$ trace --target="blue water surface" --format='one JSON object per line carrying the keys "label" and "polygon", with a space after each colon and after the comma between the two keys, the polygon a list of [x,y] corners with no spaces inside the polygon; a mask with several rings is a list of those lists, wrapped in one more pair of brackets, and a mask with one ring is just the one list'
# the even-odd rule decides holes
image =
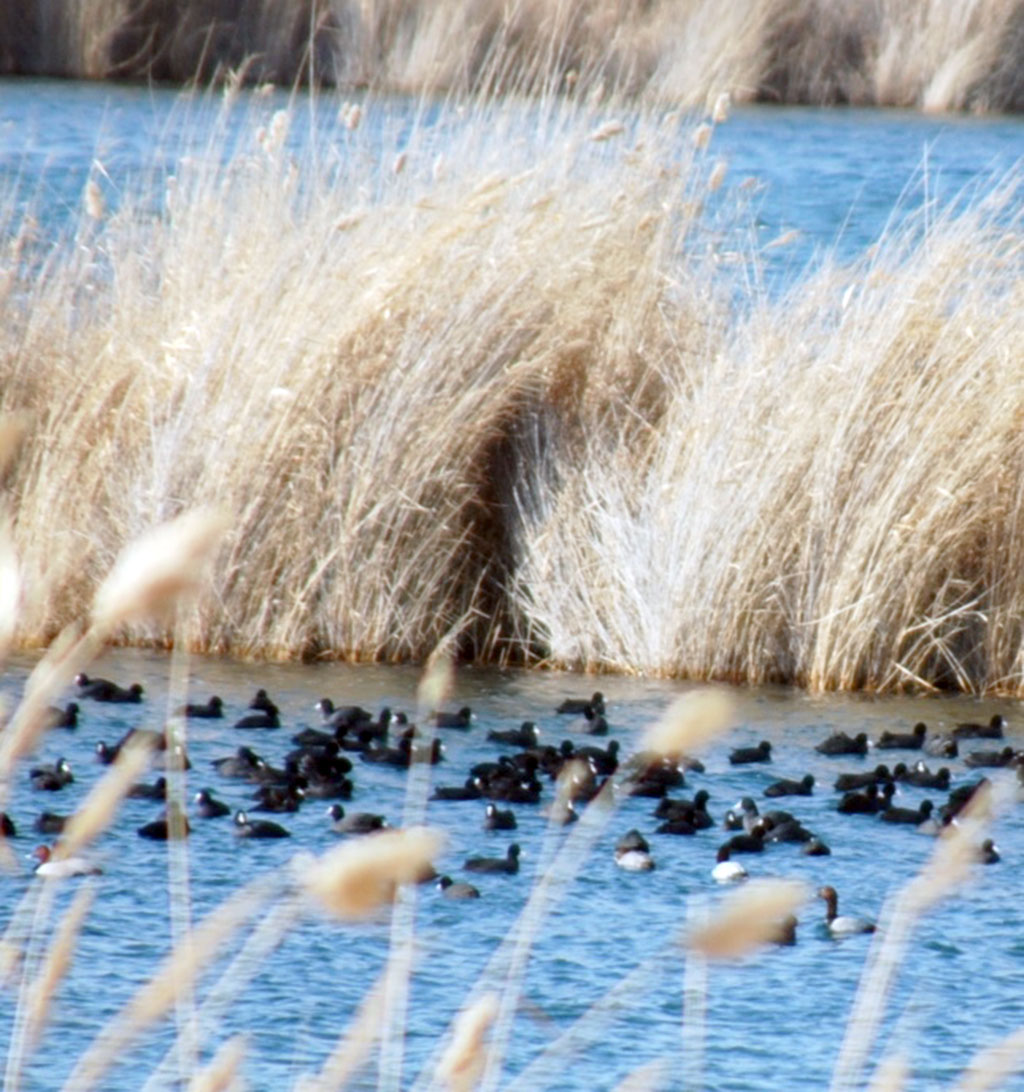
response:
{"label": "blue water surface", "polygon": [[[796,690],[735,691],[735,727],[705,750],[706,772],[687,775],[687,795],[705,786],[716,821],[743,795],[769,806],[762,791],[774,778],[814,773],[815,795],[778,800],[832,846],[832,857],[808,858],[787,844],[745,861],[751,875],[802,878],[808,889],[795,947],[772,949],[741,963],[708,968],[702,1057],[683,1051],[684,985],[694,979],[679,942],[693,913],[713,911],[722,895],[710,878],[721,828],[690,838],[655,834],[654,800],[626,796],[603,822],[532,933],[502,1084],[524,1072],[522,1088],[608,1089],[647,1060],[666,1058],[668,1087],[722,1089],[820,1089],[828,1084],[869,949],[870,937],[834,942],[824,931],[816,887],[828,882],[840,892],[840,909],[884,920],[886,901],[923,866],[935,842],[914,829],[836,813],[835,773],[915,756],[895,751],[839,760],[818,755],[812,745],[832,731],[906,730],[920,718],[934,731],[1001,711],[1009,718],[1012,744],[1022,745],[1019,703],[944,699],[810,698]],[[281,841],[238,841],[228,820],[193,820],[187,847],[192,918],[200,920],[241,884],[264,875],[277,892],[252,925],[230,940],[201,983],[200,1002],[235,958],[226,998],[201,1021],[203,1056],[234,1032],[248,1037],[246,1071],[254,1088],[281,1088],[321,1065],[388,961],[389,918],[345,925],[306,909],[262,952],[257,948],[269,914],[286,909],[295,864],[336,844],[323,801],[309,801],[295,814],[275,816],[293,835]],[[912,1089],[947,1087],[977,1051],[1017,1029],[1022,1019],[1023,916],[1013,879],[1024,845],[1020,808],[1000,816],[993,831],[1004,856],[999,865],[974,867],[970,879],[923,920],[896,977],[874,1054],[897,1045],[913,1067]],[[415,892],[415,958],[405,1028],[402,1087],[414,1087],[422,1068],[431,1066],[449,1021],[476,989],[504,989],[508,963],[493,960],[503,942],[517,939],[526,899],[561,847],[583,828],[551,829],[541,813],[553,794],[549,787],[541,806],[518,806],[515,833],[485,832],[482,802],[429,803],[425,819],[447,835],[437,868],[461,880],[468,855],[501,855],[514,838],[524,849],[520,875],[476,877],[480,901],[451,903],[427,885]],[[104,871],[96,880],[96,901],[40,1050],[25,1064],[24,1089],[55,1089],[94,1036],[155,970],[171,946],[167,846],[140,839],[135,830],[160,810],[152,801],[129,800],[91,852]],[[226,720],[190,723],[188,793],[209,786],[234,808],[251,807],[252,785],[219,777],[209,763],[245,743],[279,765],[296,730],[319,723],[314,704],[321,695],[377,708],[415,709],[415,669],[251,665],[196,659],[190,673],[193,698],[220,693],[228,709]],[[34,759],[69,758],[76,781],[58,794],[31,790],[25,765],[11,787],[19,873],[5,877],[4,924],[22,897],[37,894],[26,857],[40,839],[31,824],[42,808],[70,812],[105,771],[93,758],[97,741],[113,742],[130,726],[158,726],[166,714],[168,660],[161,655],[125,652],[97,666],[97,673],[143,682],[147,700],[136,707],[85,703],[77,732],[51,731]],[[443,731],[446,760],[430,771],[431,784],[461,784],[472,764],[499,753],[485,732],[535,718],[546,741],[591,742],[552,711],[566,693],[589,694],[596,681],[575,676],[465,669],[459,673],[452,705],[470,704],[477,718],[469,732]],[[602,677],[613,733],[627,752],[639,746],[645,729],[685,685]],[[406,774],[356,760],[352,809],[379,811],[397,826],[406,808]],[[174,1039],[166,1021],[133,1044],[102,1086],[125,1090],[143,1087]],[[614,865],[613,843],[632,826],[649,838],[657,867],[651,873],[625,874]],[[265,686],[283,710],[283,729],[246,732],[232,727],[258,686]],[[772,764],[732,767],[729,750],[764,738],[773,742]],[[0,995],[2,1035],[14,1027],[16,991]],[[4,676],[4,694],[17,700],[26,664]],[[978,777],[960,759],[947,760],[956,786]],[[905,805],[946,795],[907,787],[899,795]],[[373,1060],[353,1087],[378,1086]],[[152,1087],[172,1087],[174,1068],[161,1070]],[[978,740],[963,751],[995,746]]]}

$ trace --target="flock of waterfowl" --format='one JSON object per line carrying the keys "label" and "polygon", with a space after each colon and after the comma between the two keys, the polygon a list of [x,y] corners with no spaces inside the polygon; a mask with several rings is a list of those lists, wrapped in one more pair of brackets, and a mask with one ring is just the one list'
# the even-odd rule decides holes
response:
{"label": "flock of waterfowl", "polygon": [[[516,831],[518,808],[539,808],[550,824],[570,824],[601,791],[653,800],[649,833],[631,827],[615,842],[614,861],[621,869],[643,873],[656,867],[650,841],[657,836],[703,837],[716,843],[709,857],[709,879],[720,884],[743,881],[749,873],[737,857],[763,853],[780,844],[797,844],[804,855],[828,857],[831,847],[793,812],[774,806],[776,799],[809,797],[820,787],[810,773],[757,786],[770,805],[758,806],[756,788],[716,819],[709,810],[710,790],[704,786],[691,797],[680,794],[688,777],[705,775],[703,763],[682,754],[673,759],[651,753],[622,756],[620,740],[575,742],[573,736],[601,737],[611,732],[604,695],[567,699],[553,711],[564,739],[557,745],[543,742],[538,724],[527,720],[516,728],[482,727],[469,707],[432,713],[429,732],[417,728],[406,715],[385,708],[377,712],[323,698],[315,705],[321,723],[291,734],[291,746],[278,766],[259,753],[258,738],[285,727],[280,708],[262,688],[233,716],[220,696],[178,710],[187,719],[225,721],[224,739],[246,737],[232,751],[212,760],[211,771],[222,781],[246,784],[249,807],[229,806],[207,786],[196,793],[189,809],[193,821],[227,820],[238,838],[277,839],[291,836],[284,817],[315,801],[327,801],[325,830],[341,836],[369,836],[389,825],[384,814],[345,808],[355,793],[361,767],[372,765],[404,771],[414,762],[447,763],[448,742],[472,732],[493,747],[492,758],[472,764],[460,779],[439,778],[429,798],[434,809],[446,802],[481,801],[483,828],[490,831]],[[1003,740],[1007,723],[998,714],[985,723],[962,723],[945,733],[932,733],[920,722],[910,732],[882,731],[876,739],[837,732],[818,742],[814,751],[836,761],[835,811],[941,835],[986,778],[971,772],[986,767],[1013,767],[1024,781],[1024,753],[1003,742],[994,749],[973,741]],[[50,728],[74,731],[89,718],[83,711],[91,703],[140,704],[144,687],[79,675],[75,700],[51,711]],[[165,804],[163,812],[138,828],[139,837],[161,840],[190,834],[189,816],[168,815],[166,776],[132,787],[129,796]],[[114,744],[95,743],[96,761],[109,764],[132,736],[145,735],[154,747],[155,763],[191,768],[187,754],[168,755],[165,735],[133,727]],[[468,856],[461,867],[474,877],[518,874],[521,848],[514,840],[500,856]],[[833,935],[874,930],[871,921],[839,914],[836,887],[823,881],[818,894],[825,904],[824,924]],[[56,794],[75,782],[69,762],[62,757],[51,764],[31,767],[28,775],[34,791]],[[36,873],[45,876],[96,872],[96,864],[77,858],[52,859],[49,846],[35,849]],[[774,762],[770,740],[730,751],[731,768]],[[431,875],[444,898],[480,898],[480,886],[446,875]],[[916,809],[897,805],[893,798],[903,786],[944,792],[942,801],[924,799]],[[31,823],[37,832],[59,836],[68,813],[42,810]],[[928,758],[961,762],[965,775],[955,785],[949,765],[929,768]],[[992,840],[978,846],[978,861],[992,864],[1000,859]],[[899,762],[868,762],[869,754],[892,750]],[[15,820],[3,814],[3,834],[16,836]],[[795,938],[795,920],[781,939],[788,944]],[[843,759],[858,763],[855,769],[838,767]],[[254,816],[274,812],[281,820]]]}

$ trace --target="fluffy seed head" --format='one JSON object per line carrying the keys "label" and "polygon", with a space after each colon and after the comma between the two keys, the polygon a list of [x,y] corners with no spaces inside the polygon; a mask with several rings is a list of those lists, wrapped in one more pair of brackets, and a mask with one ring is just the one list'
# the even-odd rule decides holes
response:
{"label": "fluffy seed head", "polygon": [[488,993],[482,996],[460,1013],[455,1022],[452,1040],[438,1064],[437,1077],[454,1092],[467,1092],[476,1086],[483,1071],[486,1060],[484,1037],[497,1016],[499,1005],[497,995]]}
{"label": "fluffy seed head", "polygon": [[603,142],[623,133],[625,128],[622,122],[615,120],[607,121],[589,134],[589,140],[596,142]]}
{"label": "fluffy seed head", "polygon": [[417,706],[421,713],[421,717],[443,707],[454,690],[454,663],[449,653],[440,646],[429,657],[424,671],[417,688]]}
{"label": "fluffy seed head", "polygon": [[212,510],[196,510],[184,514],[142,535],[123,550],[110,573],[96,593],[93,612],[94,622],[100,630],[109,631],[121,623],[164,615],[181,597],[198,591],[205,567],[227,527],[227,514]]}
{"label": "fluffy seed head", "polygon": [[740,958],[759,946],[777,941],[783,920],[794,912],[807,899],[807,890],[801,882],[788,880],[753,880],[723,900],[713,920],[691,931],[687,939],[688,946],[710,959],[727,960]]}
{"label": "fluffy seed head", "polygon": [[669,756],[693,753],[731,725],[733,714],[733,704],[727,695],[720,690],[704,689],[691,692],[677,699],[647,732],[644,746],[648,749]]}
{"label": "fluffy seed head", "polygon": [[84,189],[84,206],[87,214],[93,221],[98,221],[103,218],[105,211],[105,204],[102,192],[95,179],[89,179]]}
{"label": "fluffy seed head", "polygon": [[708,189],[712,192],[717,191],[723,183],[727,175],[728,167],[727,162],[723,159],[718,159],[708,178]]}
{"label": "fluffy seed head", "polygon": [[432,869],[432,860],[444,844],[440,832],[421,827],[412,827],[407,829],[380,832],[333,849],[312,864],[304,878],[305,889],[326,911],[342,919],[360,918],[369,915],[380,906],[393,900],[399,884],[417,882]]}

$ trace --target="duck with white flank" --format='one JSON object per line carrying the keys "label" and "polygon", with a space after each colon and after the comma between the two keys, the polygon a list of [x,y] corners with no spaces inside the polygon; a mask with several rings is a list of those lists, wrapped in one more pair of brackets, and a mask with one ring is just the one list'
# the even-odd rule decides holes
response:
{"label": "duck with white flank", "polygon": [[726,884],[742,882],[748,878],[748,872],[742,864],[731,859],[731,852],[730,847],[726,844],[719,847],[716,857],[716,864],[712,869],[711,874],[714,881],[722,884]]}
{"label": "duck with white flank", "polygon": [[655,867],[655,863],[651,855],[649,845],[646,840],[638,830],[631,829],[617,841],[614,852],[614,859],[617,866],[628,871],[652,871]]}
{"label": "duck with white flank", "polygon": [[35,874],[45,878],[65,878],[75,876],[102,874],[102,869],[80,857],[63,857],[55,856],[55,850],[46,845],[39,845],[31,855],[37,862],[34,869]]}
{"label": "duck with white flank", "polygon": [[838,894],[832,886],[822,886],[817,893],[818,897],[824,900],[826,905],[825,918],[825,925],[832,936],[837,937],[867,933],[873,933],[876,927],[872,922],[860,917],[838,914]]}

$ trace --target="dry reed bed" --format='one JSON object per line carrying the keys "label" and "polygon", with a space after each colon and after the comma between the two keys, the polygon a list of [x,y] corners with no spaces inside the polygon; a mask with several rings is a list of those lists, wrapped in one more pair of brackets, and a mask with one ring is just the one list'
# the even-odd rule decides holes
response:
{"label": "dry reed bed", "polygon": [[801,282],[779,303],[758,307],[706,354],[698,376],[680,370],[671,408],[641,456],[594,436],[583,461],[568,471],[542,520],[526,520],[524,558],[516,577],[524,611],[543,631],[555,662],[598,669],[642,670],[744,680],[797,682],[811,688],[894,688],[904,684],[1021,692],[1020,494],[1022,386],[1021,240],[1019,220],[998,215],[1013,207],[1013,187],[993,194],[959,219],[893,233],[851,270],[827,269]]}
{"label": "dry reed bed", "polygon": [[794,103],[848,103],[944,110],[1020,110],[1024,105],[1024,11],[1014,0],[895,0],[853,5],[837,0],[743,0],[725,5],[709,0],[585,0],[519,0],[515,3],[396,0],[267,0],[255,5],[232,0],[195,0],[171,5],[159,0],[84,0],[76,5],[44,0],[33,6],[7,4],[0,14],[0,71],[95,78],[126,77],[181,81],[223,78],[228,70],[244,71],[248,79],[289,84],[307,81],[417,92],[464,90],[558,89],[605,84],[692,106],[725,88],[741,99]]}
{"label": "dry reed bed", "polygon": [[[343,109],[332,137],[297,153],[287,139],[295,114],[274,114],[227,164],[218,159],[219,131],[152,200],[124,194],[118,211],[103,209],[99,182],[89,185],[74,239],[5,290],[0,408],[27,416],[30,438],[10,478],[15,546],[39,595],[26,605],[17,638],[39,645],[77,616],[124,543],[184,508],[214,504],[231,512],[232,525],[210,588],[178,630],[188,646],[243,655],[410,659],[449,641],[464,655],[747,681],[786,680],[815,688],[923,685],[1022,691],[1020,550],[1021,248],[1011,180],[957,216],[892,232],[855,269],[822,268],[776,302],[757,291],[757,256],[736,273],[719,212],[705,217],[704,202],[721,179],[712,144],[706,150],[676,115],[619,115],[550,98],[538,105],[477,103],[449,127],[360,124],[359,110]],[[148,622],[124,627],[120,640],[167,642],[168,628]]]}
{"label": "dry reed bed", "polygon": [[[586,408],[653,398],[648,364],[631,339],[639,324],[648,350],[666,356],[681,330],[656,326],[666,248],[678,244],[692,210],[677,211],[696,174],[673,162],[680,121],[640,126],[648,147],[630,153],[626,135],[557,106],[543,119],[518,109],[488,111],[444,140],[443,159],[423,129],[399,149],[396,120],[381,152],[365,128],[338,127],[342,151],[323,149],[322,174],[310,154],[297,166],[284,149],[289,117],[281,112],[229,166],[198,155],[173,180],[163,218],[154,220],[143,200],[107,217],[90,189],[81,225],[66,251],[7,296],[2,407],[29,415],[31,438],[14,477],[16,541],[40,595],[24,615],[23,639],[42,643],[76,615],[123,543],[185,506],[214,502],[232,512],[235,524],[213,588],[184,631],[193,646],[246,654],[342,654],[358,658],[421,657],[449,633],[464,636],[481,655],[497,650],[506,614],[502,587],[513,543],[511,489],[534,434],[551,417],[559,430],[580,434]],[[130,639],[161,639],[164,631],[141,628]],[[30,546],[45,527],[47,550]]]}

